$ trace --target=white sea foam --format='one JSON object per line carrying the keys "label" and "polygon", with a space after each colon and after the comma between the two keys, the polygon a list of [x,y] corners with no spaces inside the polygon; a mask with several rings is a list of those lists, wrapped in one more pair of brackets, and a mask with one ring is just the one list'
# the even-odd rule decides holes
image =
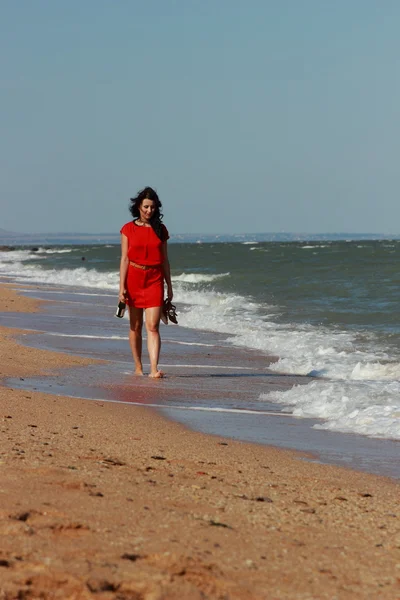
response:
{"label": "white sea foam", "polygon": [[197,284],[205,282],[211,282],[224,277],[228,277],[231,273],[213,274],[186,273],[177,276],[173,276],[172,279],[173,282],[180,282]]}
{"label": "white sea foam", "polygon": [[178,368],[187,368],[191,369],[194,368],[205,369],[209,369],[234,370],[234,371],[243,370],[248,370],[252,371],[252,368],[243,366],[235,365],[229,365],[231,366],[223,365],[199,364],[160,364],[159,366],[163,368],[177,367]]}
{"label": "white sea foam", "polygon": [[247,323],[254,319],[260,306],[256,303],[239,295],[204,290],[200,291],[194,290],[188,290],[181,286],[177,286],[175,293],[176,301],[184,306],[187,309],[179,313],[179,324],[196,329],[210,330],[230,334],[235,333],[242,325],[245,329]]}
{"label": "white sea foam", "polygon": [[46,335],[51,336],[71,338],[88,339],[93,339],[100,340],[98,339],[109,340],[127,340],[129,335],[123,336],[112,335],[110,336],[93,335],[73,334],[69,334],[54,332],[46,332]]}
{"label": "white sea foam", "polygon": [[[120,340],[128,340],[128,335],[123,336],[115,335],[103,336],[105,335],[98,335],[76,334],[68,334],[56,332],[46,332],[46,335],[60,337],[72,338],[87,339]],[[163,337],[163,342],[181,345],[205,347],[214,347],[214,345],[210,344],[194,342],[187,342],[170,339]]]}
{"label": "white sea foam", "polygon": [[[146,406],[158,407],[164,409],[167,414],[169,410],[184,410],[197,411],[218,413],[222,413],[256,415],[261,415],[279,417],[290,417],[293,415],[286,413],[271,411],[267,411],[244,409],[239,409],[219,407],[212,407],[190,406],[168,405],[166,408],[166,405],[152,404],[146,404]],[[143,406],[140,402],[136,404]]]}
{"label": "white sea foam", "polygon": [[20,261],[33,260],[36,258],[36,253],[29,250],[12,250],[8,251],[0,251],[0,273],[2,269],[2,266],[9,263],[13,264],[14,263],[19,263]]}
{"label": "white sea foam", "polygon": [[[270,417],[293,417],[290,414],[281,412],[268,411],[245,409],[218,407],[208,407],[188,405],[176,405],[152,403],[148,403],[129,401],[89,398],[91,401],[113,403],[150,407],[162,409],[166,414],[170,410],[177,410],[196,411],[216,413],[246,414],[251,415],[264,415]],[[126,375],[130,375],[132,371],[122,372]]]}
{"label": "white sea foam", "polygon": [[[103,297],[115,298],[115,294],[108,293],[104,293],[104,291],[100,291],[96,293],[86,291],[80,292],[73,290],[67,292],[74,296],[83,296],[96,297],[100,297],[105,298]],[[48,288],[45,290],[47,294],[55,294],[57,295],[66,294],[65,288],[64,290],[56,290]],[[20,288],[19,287],[19,291],[24,292],[30,292],[33,290],[29,288],[26,289]]]}
{"label": "white sea foam", "polygon": [[163,337],[163,342],[166,342],[174,344],[191,346],[210,347],[214,347],[214,344],[201,343],[197,342],[189,342],[181,341],[170,339]]}
{"label": "white sea foam", "polygon": [[50,254],[48,255],[57,254],[63,254],[70,253],[74,250],[72,248],[70,249],[56,249],[52,248],[52,249],[39,248],[35,253],[36,254]]}
{"label": "white sea foam", "polygon": [[[89,269],[82,267],[71,269],[66,268],[62,269],[46,269],[31,263],[24,264],[20,261],[30,259],[29,255],[14,261],[4,261],[1,256],[0,269],[0,275],[5,275],[12,276],[18,282],[26,283],[30,282],[48,284],[62,285],[76,287],[96,288],[106,290],[118,290],[119,280],[119,276],[117,272],[100,272],[95,269]],[[11,252],[5,254],[13,254]]]}
{"label": "white sea foam", "polygon": [[295,416],[317,418],[324,422],[316,424],[314,428],[362,434],[370,436],[400,440],[400,383],[396,381],[385,382],[375,381],[325,381],[317,380],[305,385],[296,386],[289,390],[282,392],[273,392],[261,395],[260,400],[267,400],[291,407],[291,411]]}

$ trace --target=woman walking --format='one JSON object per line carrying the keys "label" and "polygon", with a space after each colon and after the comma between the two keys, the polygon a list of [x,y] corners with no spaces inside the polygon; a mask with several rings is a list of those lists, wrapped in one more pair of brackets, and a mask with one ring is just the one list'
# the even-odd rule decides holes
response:
{"label": "woman walking", "polygon": [[119,300],[126,302],[129,308],[130,328],[129,339],[135,365],[135,375],[143,376],[142,357],[142,340],[143,312],[146,311],[145,322],[147,333],[147,343],[150,362],[150,378],[162,378],[164,373],[158,369],[158,364],[161,345],[159,327],[164,301],[164,280],[167,286],[167,298],[170,302],[173,297],[169,262],[167,250],[168,230],[162,222],[162,215],[160,211],[162,205],[156,192],[150,187],[146,187],[138,193],[136,197],[131,199],[130,211],[134,219],[126,224],[121,228],[121,251]]}

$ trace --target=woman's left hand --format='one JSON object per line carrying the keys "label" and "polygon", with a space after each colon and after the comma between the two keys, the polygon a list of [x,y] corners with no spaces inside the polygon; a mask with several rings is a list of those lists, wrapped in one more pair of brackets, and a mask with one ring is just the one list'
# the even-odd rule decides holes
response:
{"label": "woman's left hand", "polygon": [[173,297],[173,292],[172,287],[168,287],[167,296],[168,300],[172,301]]}

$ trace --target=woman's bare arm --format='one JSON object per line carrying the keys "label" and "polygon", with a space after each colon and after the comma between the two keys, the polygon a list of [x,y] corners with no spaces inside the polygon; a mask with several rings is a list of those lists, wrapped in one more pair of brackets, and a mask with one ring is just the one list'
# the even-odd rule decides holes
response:
{"label": "woman's bare arm", "polygon": [[173,296],[173,292],[171,278],[170,269],[170,265],[168,257],[167,242],[165,242],[167,241],[163,242],[163,257],[164,255],[163,268],[164,278],[167,285],[167,296],[169,300],[172,300]]}
{"label": "woman's bare arm", "polygon": [[128,253],[128,237],[121,233],[121,249],[120,272],[119,301],[125,301],[126,293],[126,278],[129,264]]}

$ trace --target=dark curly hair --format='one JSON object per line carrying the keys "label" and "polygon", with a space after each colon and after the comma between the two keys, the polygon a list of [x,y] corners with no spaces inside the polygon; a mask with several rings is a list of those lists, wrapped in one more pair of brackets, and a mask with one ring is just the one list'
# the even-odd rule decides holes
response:
{"label": "dark curly hair", "polygon": [[130,199],[131,202],[130,211],[134,219],[136,219],[140,217],[139,207],[144,200],[152,200],[155,204],[155,210],[150,222],[150,224],[158,237],[163,241],[165,237],[165,229],[162,225],[162,221],[163,215],[160,210],[162,208],[162,204],[155,190],[150,187],[145,187],[143,190],[139,191],[136,197]]}

